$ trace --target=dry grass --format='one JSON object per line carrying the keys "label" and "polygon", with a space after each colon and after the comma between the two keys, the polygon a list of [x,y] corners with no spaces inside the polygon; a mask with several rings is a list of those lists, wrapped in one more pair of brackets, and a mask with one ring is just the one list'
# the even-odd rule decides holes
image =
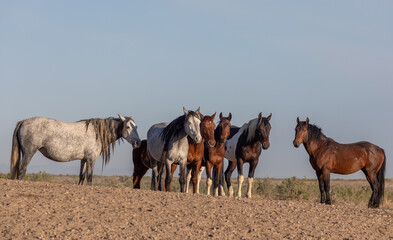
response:
{"label": "dry grass", "polygon": [[[293,200],[318,202],[320,195],[318,187],[318,183],[316,179],[299,179],[293,176],[292,178],[282,179],[263,178],[254,180],[253,189],[253,198],[262,198],[274,200]],[[333,204],[343,202],[355,205],[362,204],[366,206],[371,195],[371,190],[368,183],[365,179],[331,179],[331,195]],[[78,184],[78,175],[52,175],[45,172],[38,172],[40,173],[27,174],[24,180],[69,184]],[[99,176],[95,175],[93,178],[93,185],[117,187],[132,187],[132,177],[128,176]],[[393,209],[393,179],[385,179],[385,196],[382,208],[386,208]],[[142,180],[141,189],[150,189],[150,184],[151,178],[147,176]],[[178,192],[180,188],[177,177],[172,181],[172,191]],[[201,194],[206,194],[206,181],[202,178],[200,189]],[[236,193],[238,188],[236,179],[231,180]],[[9,174],[0,174],[0,178],[9,178]],[[242,192],[244,197],[247,186],[243,185]]]}

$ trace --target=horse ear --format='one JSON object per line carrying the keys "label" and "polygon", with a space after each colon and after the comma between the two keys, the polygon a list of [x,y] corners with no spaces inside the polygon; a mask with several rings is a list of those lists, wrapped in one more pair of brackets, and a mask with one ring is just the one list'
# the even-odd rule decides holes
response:
{"label": "horse ear", "polygon": [[310,125],[309,124],[309,118],[307,116],[306,122],[306,126]]}
{"label": "horse ear", "polygon": [[126,119],[126,118],[119,114],[118,115],[122,122],[123,120],[123,123]]}
{"label": "horse ear", "polygon": [[258,116],[258,119],[261,120],[262,118],[262,113],[260,112]]}
{"label": "horse ear", "polygon": [[230,122],[232,118],[232,114],[230,113],[229,113],[228,119]]}
{"label": "horse ear", "polygon": [[199,115],[202,121],[205,117],[205,116],[199,112]]}
{"label": "horse ear", "polygon": [[272,112],[267,118],[268,121],[270,121],[272,116]]}
{"label": "horse ear", "polygon": [[222,111],[219,116],[220,120],[222,119]]}
{"label": "horse ear", "polygon": [[183,111],[186,116],[188,113],[188,109],[187,111],[183,105]]}
{"label": "horse ear", "polygon": [[211,116],[212,120],[214,120],[216,113],[216,112]]}
{"label": "horse ear", "polygon": [[198,110],[197,108],[196,113],[200,113],[200,107],[198,107]]}
{"label": "horse ear", "polygon": [[297,118],[297,124],[301,123],[300,122],[300,120],[298,116]]}

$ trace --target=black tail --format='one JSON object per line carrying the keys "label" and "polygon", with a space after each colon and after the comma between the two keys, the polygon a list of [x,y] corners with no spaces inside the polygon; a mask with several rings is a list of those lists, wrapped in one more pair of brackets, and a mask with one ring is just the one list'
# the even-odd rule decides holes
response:
{"label": "black tail", "polygon": [[376,207],[379,207],[380,204],[383,199],[384,195],[385,179],[386,158],[386,155],[384,151],[382,149],[384,156],[383,162],[378,172],[376,178],[377,176],[378,187],[377,196],[375,196],[375,203]]}

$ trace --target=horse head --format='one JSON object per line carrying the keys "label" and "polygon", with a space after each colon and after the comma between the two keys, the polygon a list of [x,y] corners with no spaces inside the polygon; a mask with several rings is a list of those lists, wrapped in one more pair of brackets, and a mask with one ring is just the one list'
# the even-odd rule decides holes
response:
{"label": "horse head", "polygon": [[262,148],[264,149],[268,149],[270,145],[269,138],[271,127],[269,120],[270,122],[272,115],[271,113],[266,119],[266,117],[262,117],[262,113],[259,113],[258,118],[258,122],[256,130],[256,134],[259,140],[262,144]]}
{"label": "horse head", "polygon": [[199,114],[200,118],[201,116],[201,122],[200,129],[202,137],[204,138],[209,147],[214,147],[216,143],[214,136],[214,132],[215,126],[214,120],[216,113],[215,113],[211,116],[205,116],[200,113]]}
{"label": "horse head", "polygon": [[308,140],[308,135],[309,118],[306,119],[306,121],[301,121],[300,122],[299,117],[297,117],[297,125],[295,129],[295,138],[293,142],[293,143],[295,147],[299,147],[302,143],[306,143]]}
{"label": "horse head", "polygon": [[123,127],[121,131],[121,136],[125,139],[135,148],[139,147],[141,143],[137,130],[137,127],[134,121],[131,117],[124,117],[119,114],[120,115],[118,115],[123,124]]}
{"label": "horse head", "polygon": [[186,110],[183,106],[183,110],[185,115],[184,129],[187,135],[196,143],[200,143],[202,140],[200,129],[201,120],[200,120],[198,115],[200,112],[200,108],[198,108],[195,112]]}
{"label": "horse head", "polygon": [[221,111],[219,118],[220,116],[220,121],[217,128],[218,130],[218,137],[221,143],[225,143],[230,134],[230,131],[231,123],[230,123],[232,116],[230,112],[228,117],[223,117]]}

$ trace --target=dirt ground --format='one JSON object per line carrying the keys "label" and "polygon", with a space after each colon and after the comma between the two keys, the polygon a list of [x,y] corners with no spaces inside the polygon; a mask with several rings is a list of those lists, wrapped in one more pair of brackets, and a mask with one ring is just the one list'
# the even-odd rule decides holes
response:
{"label": "dirt ground", "polygon": [[16,181],[0,179],[0,239],[161,239],[320,239],[393,239],[393,209],[369,209],[365,206],[355,206],[341,203],[328,206],[310,202],[285,201],[258,199],[231,199],[227,197],[214,197],[202,195],[156,192],[145,190],[134,190],[130,188],[118,188],[99,186],[82,186],[40,182]]}

